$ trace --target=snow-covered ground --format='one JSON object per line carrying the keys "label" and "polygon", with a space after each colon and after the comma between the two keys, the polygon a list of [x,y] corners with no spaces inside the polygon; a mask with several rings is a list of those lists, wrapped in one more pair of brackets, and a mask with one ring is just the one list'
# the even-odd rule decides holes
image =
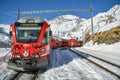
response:
{"label": "snow-covered ground", "polygon": [[8,53],[11,49],[9,48],[0,48],[0,57],[3,56]]}
{"label": "snow-covered ground", "polygon": [[[11,56],[10,56],[11,54],[10,54],[11,49],[10,48],[0,48],[0,68],[2,63],[5,61],[7,61]],[[7,54],[8,54],[8,55]],[[7,56],[6,55],[7,55]],[[6,56],[6,57],[5,56]],[[4,59],[4,60],[3,60]]]}
{"label": "snow-covered ground", "polygon": [[38,79],[36,80],[43,80],[41,79],[48,80],[118,80],[117,78],[112,76],[108,73],[107,73],[104,71],[100,69],[94,65],[82,58],[77,56],[77,55],[72,52],[68,50],[61,50],[57,49],[52,52],[51,67],[53,68],[51,68],[44,73],[45,74],[40,74]]}
{"label": "snow-covered ground", "polygon": [[[105,68],[109,69],[111,71],[117,74],[120,75],[120,68],[115,66],[114,66],[105,62],[104,61],[106,61],[111,63],[120,66],[120,63],[119,63],[120,62],[120,54],[115,54],[115,53],[113,54],[113,53],[102,52],[102,51],[93,51],[93,50],[89,50],[89,49],[83,49],[83,48],[75,48],[75,50],[77,50],[78,53],[84,56],[90,56],[87,59],[91,60],[92,61],[104,67]],[[98,57],[97,58],[99,58],[99,59],[97,59],[93,57],[92,56]],[[101,59],[104,60],[104,61],[98,60]],[[83,55],[83,53],[86,53],[87,55],[84,54],[84,55]],[[83,53],[80,52],[83,52]],[[91,55],[93,55],[91,56]],[[73,49],[74,50],[74,49]]]}
{"label": "snow-covered ground", "polygon": [[7,69],[7,65],[8,64],[4,63],[0,65],[0,80],[9,80],[10,75],[15,73],[13,70]]}
{"label": "snow-covered ground", "polygon": [[[35,80],[44,80],[42,79],[47,80],[120,80],[114,76],[110,76],[112,75],[108,73],[103,70],[102,70],[98,67],[94,65],[82,58],[73,53],[74,52],[69,51],[69,49],[65,49],[61,48],[62,49],[56,49],[51,52],[51,58],[50,67],[47,71],[42,74],[39,74],[37,79]],[[2,63],[4,64],[0,65],[0,80],[9,80],[9,77],[12,75],[10,74],[14,74],[16,73],[12,70],[6,69],[7,64],[6,63]],[[112,56],[108,54],[109,55],[103,53],[104,56],[102,57],[106,57],[103,59],[110,57],[108,58],[112,57]],[[5,49],[0,49],[4,51],[2,52],[6,52],[9,50]],[[96,55],[99,54],[98,56],[103,54],[100,52],[97,52]],[[29,78],[25,76],[27,75],[24,76],[24,75],[21,77],[27,78]],[[113,54],[114,56],[111,60],[113,59],[114,60],[113,58],[115,58],[115,55]],[[88,50],[86,50],[89,52],[92,52]],[[119,56],[116,57],[117,58],[119,59]]]}
{"label": "snow-covered ground", "polygon": [[103,78],[91,68],[85,63],[80,59],[78,58],[77,60],[77,56],[74,55],[69,52],[70,51],[63,50],[63,51],[55,53],[52,55],[56,54],[56,56],[53,57],[56,57],[57,56],[57,58],[52,58],[55,59],[53,63],[53,65],[57,66],[56,67],[49,70],[43,74],[46,80],[84,80],[82,79],[87,80],[96,80],[96,79],[100,80]]}
{"label": "snow-covered ground", "polygon": [[82,52],[89,53],[87,54],[93,55],[104,60],[114,63],[120,65],[119,61],[120,63],[120,53],[115,53],[111,52],[113,53],[109,52],[107,52],[103,51],[105,52],[101,51],[97,51],[83,48],[74,48]]}
{"label": "snow-covered ground", "polygon": [[105,44],[98,44],[100,45],[96,44],[93,45],[93,42],[91,41],[89,42],[82,47],[82,48],[92,50],[105,52],[112,53],[114,53],[112,54],[116,53],[120,54],[120,42],[119,42],[112,44],[109,45]]}

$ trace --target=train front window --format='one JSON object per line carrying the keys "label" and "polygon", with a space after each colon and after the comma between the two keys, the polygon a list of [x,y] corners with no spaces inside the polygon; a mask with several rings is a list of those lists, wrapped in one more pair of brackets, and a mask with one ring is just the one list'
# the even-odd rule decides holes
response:
{"label": "train front window", "polygon": [[33,27],[25,27],[20,26],[16,27],[16,33],[17,41],[20,42],[26,42],[27,43],[32,42],[36,42],[37,41],[41,30],[41,26]]}

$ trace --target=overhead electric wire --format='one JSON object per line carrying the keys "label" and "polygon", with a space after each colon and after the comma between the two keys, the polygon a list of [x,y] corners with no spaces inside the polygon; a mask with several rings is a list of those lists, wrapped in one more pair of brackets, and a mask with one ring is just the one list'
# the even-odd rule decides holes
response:
{"label": "overhead electric wire", "polygon": [[16,13],[17,15],[17,11],[12,11],[4,13],[4,14],[14,17],[18,17],[16,16],[11,13]]}
{"label": "overhead electric wire", "polygon": [[90,9],[61,9],[57,10],[41,10],[29,11],[23,11],[19,13],[22,14],[38,14],[51,13],[55,13],[59,12],[57,13],[62,12],[90,12]]}

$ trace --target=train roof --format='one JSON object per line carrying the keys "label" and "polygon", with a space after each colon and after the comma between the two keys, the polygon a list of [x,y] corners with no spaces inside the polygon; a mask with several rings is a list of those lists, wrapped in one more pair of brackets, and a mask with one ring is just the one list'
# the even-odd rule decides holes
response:
{"label": "train roof", "polygon": [[24,23],[42,23],[46,21],[42,18],[31,18],[27,17],[29,18],[21,18],[15,22]]}

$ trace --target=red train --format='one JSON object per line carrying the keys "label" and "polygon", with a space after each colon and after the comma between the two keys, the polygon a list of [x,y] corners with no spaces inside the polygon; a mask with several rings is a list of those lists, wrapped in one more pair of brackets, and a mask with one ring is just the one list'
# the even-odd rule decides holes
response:
{"label": "red train", "polygon": [[60,46],[65,47],[78,47],[79,45],[79,47],[83,45],[83,41],[80,41],[75,39],[71,39],[65,40],[63,39],[61,42],[62,45]]}
{"label": "red train", "polygon": [[83,41],[78,40],[74,39],[64,39],[52,38],[52,40],[51,44],[52,48],[65,47],[78,47],[83,46]]}
{"label": "red train", "polygon": [[39,68],[44,67],[49,64],[50,52],[51,47],[50,49],[51,36],[52,34],[50,29],[50,25],[41,18],[22,18],[20,19],[16,22],[13,24],[11,24],[11,29],[10,34],[13,42],[11,48],[12,50],[11,55],[12,53],[12,58],[10,59],[8,64],[8,68],[21,71],[33,70],[37,70]]}
{"label": "red train", "polygon": [[54,38],[52,38],[51,42],[51,46],[52,48],[56,48],[60,47],[60,41],[58,39]]}
{"label": "red train", "polygon": [[11,54],[12,56],[8,63],[8,68],[13,69],[19,71],[25,71],[38,70],[36,69],[47,67],[45,66],[49,65],[50,55],[51,48],[66,47],[72,47],[81,46],[83,45],[82,41],[78,41],[75,39],[66,40],[62,39],[58,39],[54,37],[52,37],[52,32],[50,28],[50,25],[45,21],[41,18],[22,18],[13,24],[11,24],[11,29],[10,34],[13,42],[11,46],[12,51]]}

